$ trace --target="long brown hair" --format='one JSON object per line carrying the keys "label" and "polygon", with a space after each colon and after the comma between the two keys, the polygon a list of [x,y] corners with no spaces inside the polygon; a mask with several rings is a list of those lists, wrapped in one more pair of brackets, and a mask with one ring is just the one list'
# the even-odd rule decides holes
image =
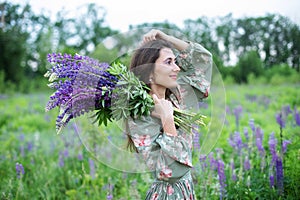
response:
{"label": "long brown hair", "polygon": [[[164,48],[168,48],[172,49],[173,48],[172,44],[164,40],[158,39],[146,43],[136,50],[135,51],[131,60],[130,66],[130,70],[138,77],[140,81],[143,81],[150,89],[150,78],[151,74],[154,74],[155,64],[156,60],[159,58],[160,54],[160,50]],[[174,104],[172,105],[176,105],[176,103],[172,101],[173,100],[169,97],[173,94],[178,102],[179,100],[179,92],[177,88],[171,89],[167,88],[166,91],[165,96],[166,94],[166,99],[168,99]],[[131,151],[133,151],[138,152],[136,146],[135,148],[134,143],[131,138],[129,133],[130,131],[128,125],[126,128],[127,136],[128,140],[127,141],[127,148]]]}

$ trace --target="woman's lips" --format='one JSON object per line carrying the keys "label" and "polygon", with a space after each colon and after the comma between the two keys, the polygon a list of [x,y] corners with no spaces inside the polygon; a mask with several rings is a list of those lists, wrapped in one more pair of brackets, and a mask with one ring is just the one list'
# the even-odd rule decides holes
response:
{"label": "woman's lips", "polygon": [[173,80],[177,80],[177,75],[170,75],[170,76]]}

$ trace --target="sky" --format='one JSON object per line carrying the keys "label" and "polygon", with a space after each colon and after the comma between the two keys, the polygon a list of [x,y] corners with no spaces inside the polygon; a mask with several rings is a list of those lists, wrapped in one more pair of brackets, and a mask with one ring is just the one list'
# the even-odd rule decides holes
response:
{"label": "sky", "polygon": [[33,11],[37,14],[42,12],[50,15],[54,19],[55,14],[59,11],[63,9],[68,11],[74,15],[79,14],[75,11],[80,7],[88,3],[95,3],[100,6],[104,7],[107,12],[105,19],[108,26],[113,29],[121,31],[127,31],[129,26],[145,23],[161,22],[168,21],[169,23],[173,23],[180,27],[186,19],[190,19],[194,20],[203,16],[210,17],[224,16],[230,13],[236,18],[252,16],[264,16],[267,14],[280,14],[289,18],[296,23],[300,24],[300,0],[204,0],[184,0],[180,1],[172,0],[152,0],[148,1],[126,0],[54,0],[47,1],[39,0],[6,0],[6,1],[23,5],[27,2],[32,6]]}

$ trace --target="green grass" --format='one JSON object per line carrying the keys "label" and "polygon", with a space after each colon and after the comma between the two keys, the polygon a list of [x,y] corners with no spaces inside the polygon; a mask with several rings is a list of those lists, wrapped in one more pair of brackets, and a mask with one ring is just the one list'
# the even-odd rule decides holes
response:
{"label": "green grass", "polygon": [[[92,155],[84,147],[77,136],[72,122],[59,136],[55,132],[55,120],[59,110],[55,110],[45,113],[44,109],[50,93],[34,93],[32,94],[21,94],[1,95],[0,102],[0,191],[1,199],[106,199],[107,195],[111,193],[115,199],[143,199],[152,179],[149,173],[126,173],[110,167],[106,164],[93,159]],[[260,169],[261,160],[257,150],[253,149],[250,155],[251,163],[251,170],[247,171],[240,164],[237,153],[228,143],[228,136],[238,130],[241,134],[244,142],[243,129],[248,129],[250,134],[249,120],[254,119],[255,125],[263,130],[264,136],[263,144],[266,151],[265,161],[266,166],[270,166],[270,153],[268,147],[269,136],[273,131],[280,142],[280,130],[275,117],[278,112],[285,106],[290,106],[292,110],[296,109],[300,112],[300,94],[299,85],[279,85],[275,87],[264,85],[251,86],[247,85],[228,85],[226,89],[227,114],[226,121],[221,134],[212,152],[214,158],[222,160],[225,164],[226,184],[225,198],[230,199],[294,199],[300,195],[300,126],[296,125],[292,114],[288,115],[285,128],[283,128],[283,138],[292,142],[288,147],[288,151],[284,156],[284,193],[279,195],[277,187],[269,188],[269,168]],[[203,163],[199,162],[199,154],[195,148],[194,157],[195,168],[193,172],[195,180],[196,194],[199,199],[220,199],[218,174],[216,170],[200,169]],[[97,135],[98,139],[105,138],[104,142],[108,141],[107,136],[118,145],[123,145],[122,139],[118,140],[117,128],[113,126],[107,129],[98,128],[101,134]],[[232,158],[234,161],[238,176],[238,181],[231,181],[231,174],[229,165]],[[242,111],[239,122],[235,123],[235,117],[231,112],[238,106],[242,106]],[[20,163],[24,166],[25,174],[18,178],[15,167],[16,163]],[[222,149],[222,153],[217,153],[216,149]],[[202,111],[209,114],[209,108]],[[110,159],[114,159],[114,155],[108,155]],[[93,172],[92,162],[96,166]],[[208,104],[210,99],[206,99]]]}

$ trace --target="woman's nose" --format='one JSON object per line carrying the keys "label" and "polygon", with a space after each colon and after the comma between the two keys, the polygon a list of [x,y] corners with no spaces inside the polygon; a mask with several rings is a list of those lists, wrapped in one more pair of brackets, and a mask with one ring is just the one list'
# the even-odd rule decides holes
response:
{"label": "woman's nose", "polygon": [[174,63],[173,67],[173,71],[179,72],[180,70],[179,66],[175,63]]}

